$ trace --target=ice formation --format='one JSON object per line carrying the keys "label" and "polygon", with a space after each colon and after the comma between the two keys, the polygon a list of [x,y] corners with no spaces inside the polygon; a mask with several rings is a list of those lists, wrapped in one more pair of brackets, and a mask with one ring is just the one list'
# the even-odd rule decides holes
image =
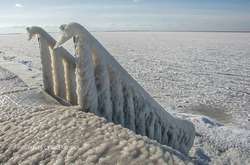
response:
{"label": "ice formation", "polygon": [[[76,23],[71,23],[60,27],[63,33],[61,39],[56,43],[52,37],[39,27],[32,27],[27,29],[31,37],[38,33],[42,61],[45,87],[46,91],[64,102],[68,102],[74,105],[79,104],[83,111],[92,112],[99,116],[105,117],[107,121],[119,124],[141,135],[146,136],[157,141],[162,144],[170,146],[186,154],[193,145],[195,134],[194,126],[191,122],[173,117],[167,112],[139,85],[120,65],[92,35],[83,27]],[[75,45],[75,51],[76,57],[71,56],[61,45],[70,39],[72,37]],[[51,68],[49,74],[44,71]]]}

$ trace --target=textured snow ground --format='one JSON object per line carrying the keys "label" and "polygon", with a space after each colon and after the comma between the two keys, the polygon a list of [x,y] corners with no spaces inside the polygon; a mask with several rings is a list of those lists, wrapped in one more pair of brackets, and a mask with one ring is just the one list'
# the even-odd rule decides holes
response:
{"label": "textured snow ground", "polygon": [[[200,158],[204,162],[216,162],[217,164],[239,162],[243,160],[243,164],[250,161],[249,155],[250,133],[250,66],[250,33],[184,33],[156,32],[152,33],[146,32],[99,32],[94,34],[130,74],[164,107],[172,106],[173,113],[180,112],[184,113],[178,115],[191,120],[196,125],[197,135],[193,149],[192,154]],[[26,35],[0,35],[0,65],[7,68],[21,76],[30,87],[37,87],[42,84],[41,77],[41,66],[37,41],[28,42]],[[71,44],[67,46],[71,49]],[[56,39],[58,35],[54,34]]]}
{"label": "textured snow ground", "polygon": [[[179,158],[183,156],[176,156],[175,151],[160,145],[144,137],[135,135],[133,132],[121,127],[120,125],[108,124],[103,118],[99,118],[93,114],[82,112],[74,108],[62,107],[58,106],[53,108],[44,106],[39,108],[29,107],[8,107],[3,106],[0,111],[1,118],[0,127],[0,164],[54,164],[58,165],[65,164],[84,164],[88,165],[95,164],[151,164],[184,164],[189,162]],[[5,115],[14,117],[4,120]]]}

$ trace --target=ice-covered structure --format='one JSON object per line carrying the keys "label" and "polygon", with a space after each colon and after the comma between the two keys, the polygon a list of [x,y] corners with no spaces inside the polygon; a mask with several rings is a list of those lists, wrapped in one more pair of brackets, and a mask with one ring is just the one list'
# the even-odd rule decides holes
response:
{"label": "ice-covered structure", "polygon": [[87,113],[79,110],[79,106],[73,106],[69,107],[60,105],[57,101],[44,92],[39,88],[31,88],[16,75],[0,67],[0,164],[19,164],[38,164],[59,165],[63,164],[106,165],[121,164],[119,165],[158,164],[175,164],[182,165],[193,164],[193,160],[187,156],[169,147],[161,145],[155,141],[148,138],[137,135],[132,131],[107,121],[103,118],[97,116],[91,113]]}
{"label": "ice-covered structure", "polygon": [[[38,35],[43,69],[43,75],[44,87],[47,92],[61,102],[67,105],[80,105],[83,111],[94,113],[99,116],[105,117],[107,121],[113,122],[134,131],[136,133],[148,137],[157,141],[162,144],[167,145],[184,153],[187,153],[193,145],[195,134],[194,126],[191,122],[184,120],[175,118],[168,113],[132,78],[96,39],[82,26],[76,23],[69,23],[71,24],[59,26],[63,33],[61,39],[57,42],[47,33],[42,29],[38,27],[33,27],[27,28],[31,39],[33,35]],[[60,45],[73,38],[75,48],[75,58]]]}

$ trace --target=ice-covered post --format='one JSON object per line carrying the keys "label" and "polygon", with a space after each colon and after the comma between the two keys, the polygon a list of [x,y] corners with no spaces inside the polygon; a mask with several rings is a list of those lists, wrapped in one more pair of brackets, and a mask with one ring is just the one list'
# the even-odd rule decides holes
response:
{"label": "ice-covered post", "polygon": [[[94,65],[92,59],[91,50],[89,46],[88,41],[84,36],[85,35],[81,33],[77,35],[73,35],[74,31],[68,31],[69,35],[63,35],[63,38],[56,44],[55,48],[59,47],[63,42],[74,36],[75,51],[76,59],[76,70],[77,76],[76,74],[77,90],[78,104],[82,107],[84,111],[93,112],[93,113],[97,113],[98,105],[98,101],[97,92],[94,73]],[[63,25],[59,28],[63,31],[65,30],[65,26]]]}
{"label": "ice-covered post", "polygon": [[44,90],[48,93],[52,95],[54,95],[53,79],[52,72],[52,67],[51,62],[52,64],[50,50],[50,45],[56,44],[55,43],[56,41],[41,28],[39,27],[28,27],[26,28],[29,35],[29,40],[31,40],[33,36],[37,34],[38,35],[38,39],[40,51],[42,67],[43,81],[44,86]]}

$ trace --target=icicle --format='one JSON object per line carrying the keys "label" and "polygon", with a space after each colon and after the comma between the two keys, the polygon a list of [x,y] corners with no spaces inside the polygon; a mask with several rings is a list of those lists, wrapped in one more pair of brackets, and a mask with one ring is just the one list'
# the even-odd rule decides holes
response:
{"label": "icicle", "polygon": [[133,101],[133,98],[131,90],[126,84],[123,84],[123,89],[124,105],[123,109],[124,117],[124,125],[125,127],[130,129],[134,131],[135,131],[135,113]]}
{"label": "icicle", "polygon": [[97,53],[96,49],[93,49],[92,52],[92,59],[94,59],[95,71],[95,81],[97,90],[98,100],[98,114],[105,117],[108,121],[112,121],[112,106],[110,90],[110,82],[107,66],[104,59],[103,60],[101,55],[100,57]]}
{"label": "icicle", "polygon": [[120,75],[113,70],[111,66],[108,66],[109,75],[110,79],[110,84],[111,98],[113,107],[112,110],[113,110],[112,121],[117,124],[120,124],[124,126],[124,115],[123,108],[124,100],[122,91],[122,87],[120,79]]}

